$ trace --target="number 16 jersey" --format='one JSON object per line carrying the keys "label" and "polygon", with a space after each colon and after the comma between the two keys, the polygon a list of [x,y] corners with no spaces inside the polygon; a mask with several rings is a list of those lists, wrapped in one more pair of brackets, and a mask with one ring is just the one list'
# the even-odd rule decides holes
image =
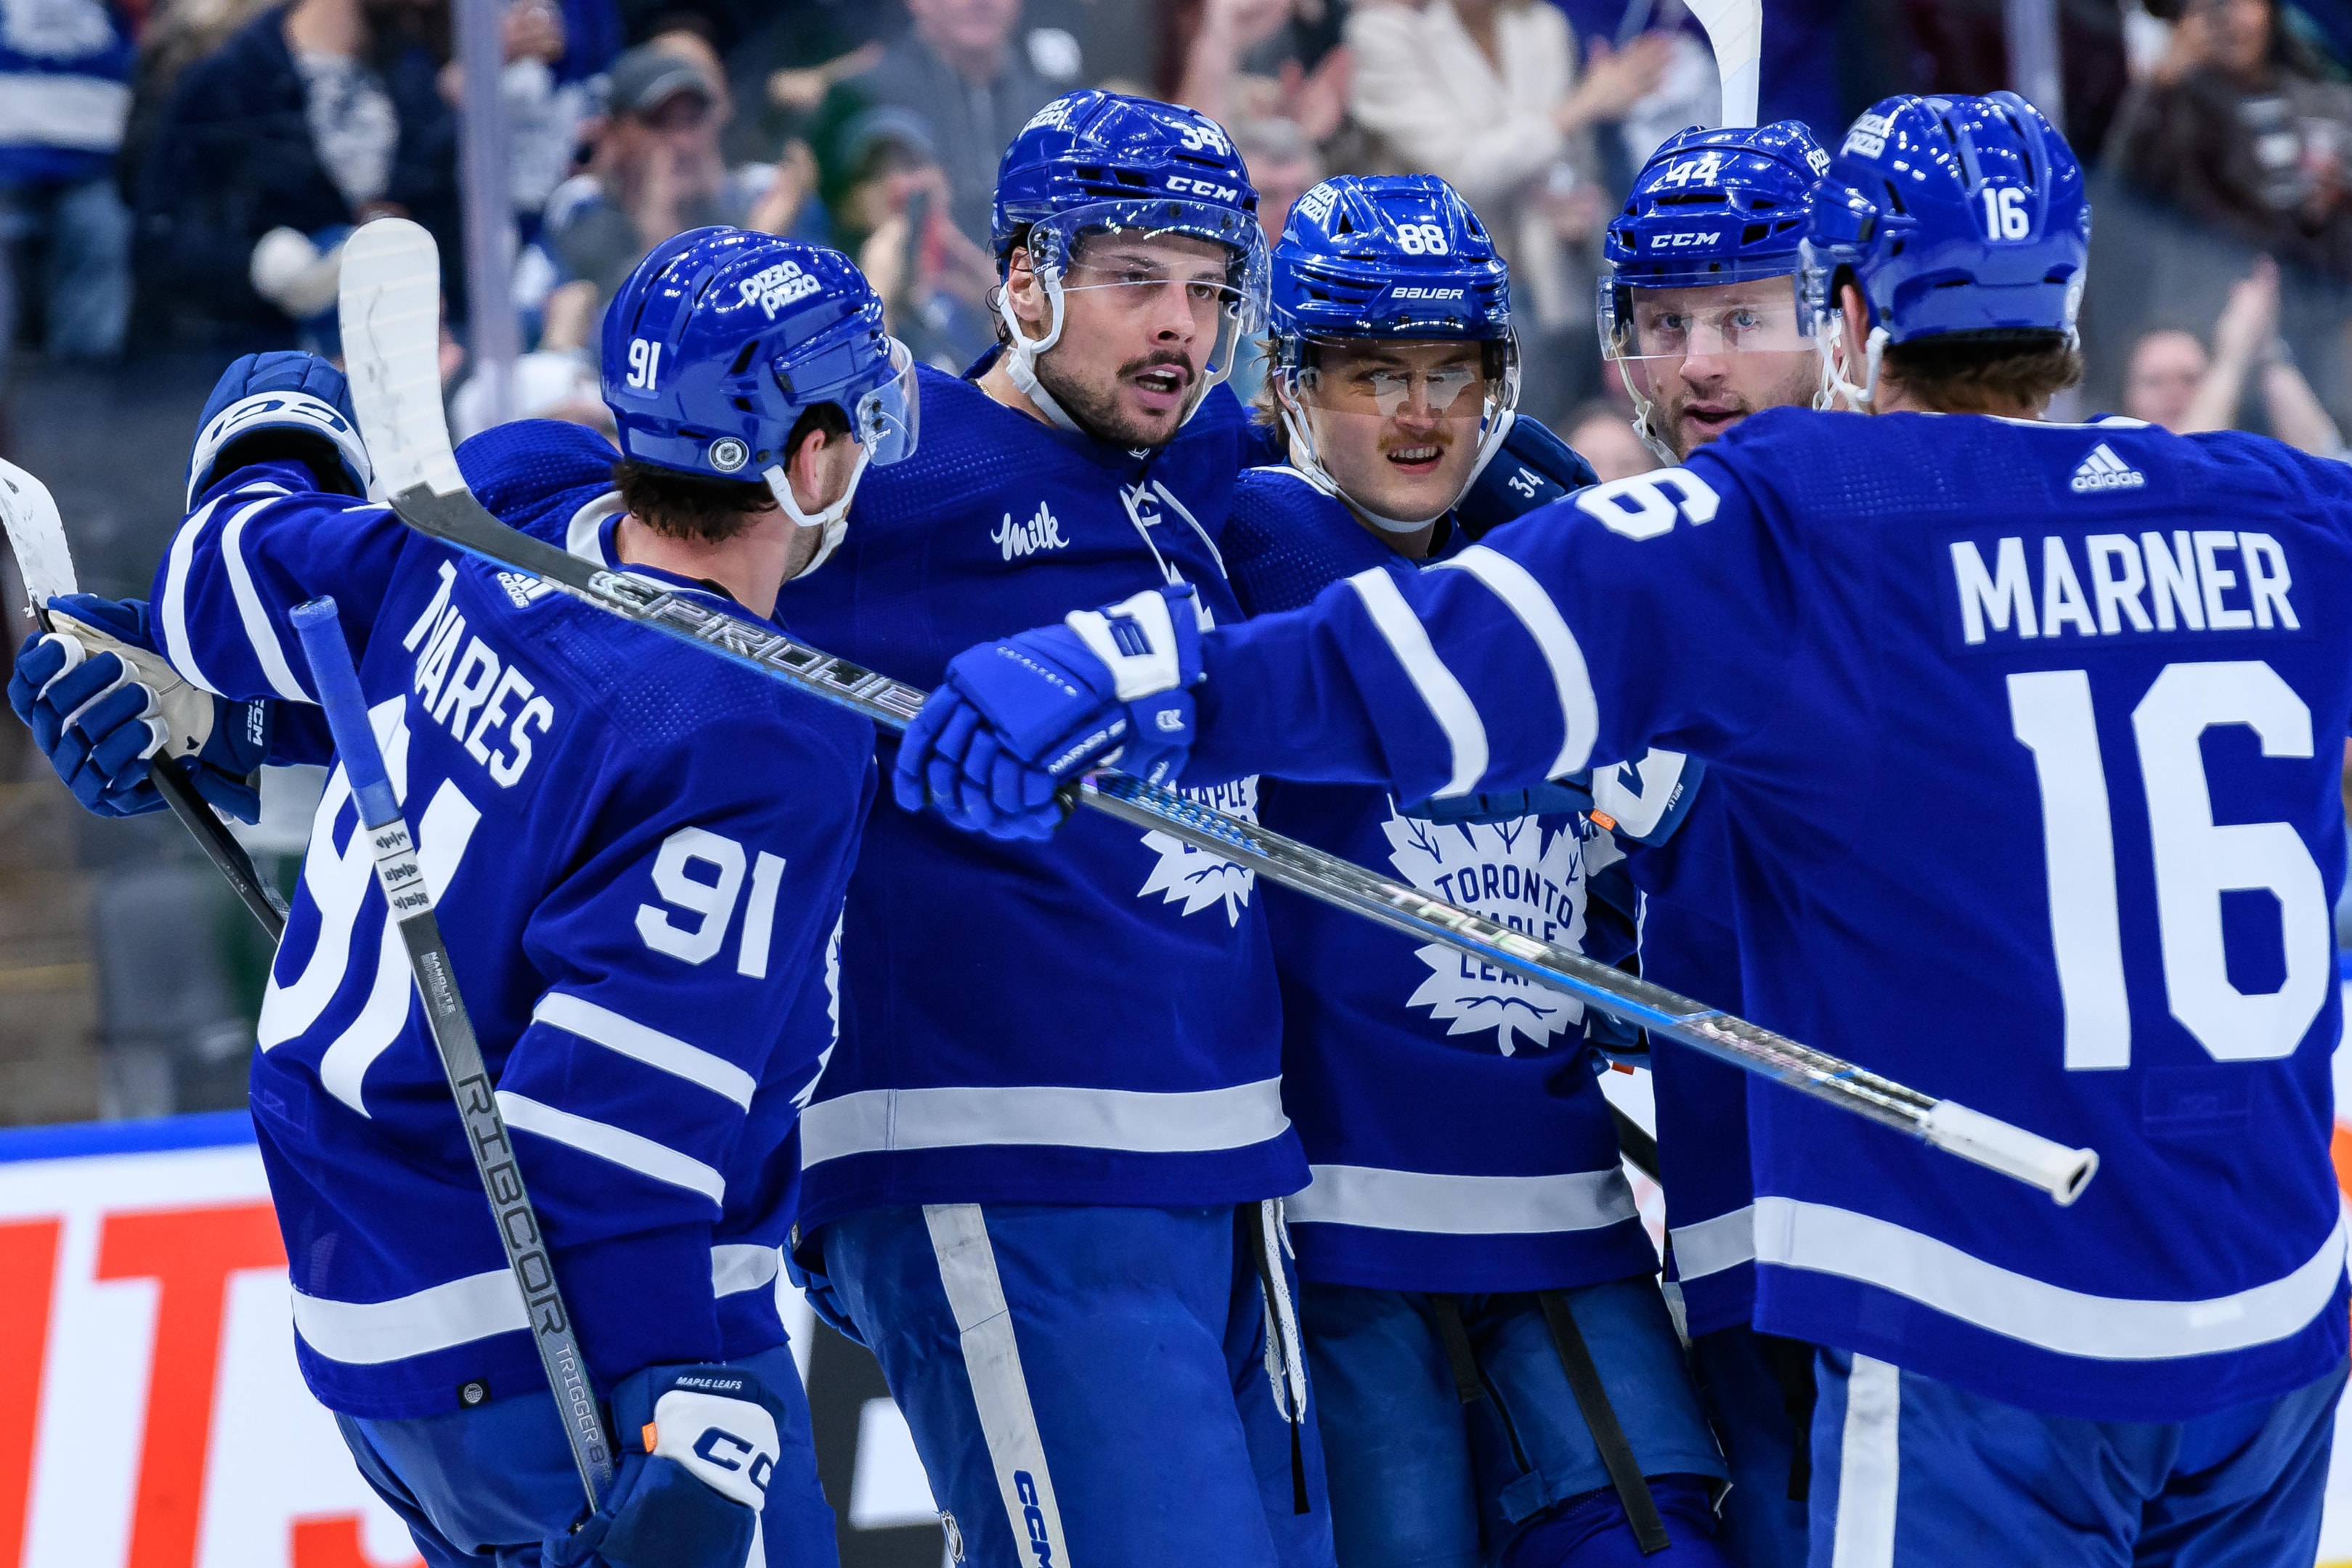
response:
{"label": "number 16 jersey", "polygon": [[1386,779],[1403,793],[1507,788],[1654,744],[1705,758],[1743,845],[1734,892],[1746,1007],[1757,1021],[2103,1158],[2100,1174],[2074,1207],[1818,1102],[1770,1088],[1754,1096],[1759,1328],[1867,1354],[2037,1411],[2114,1420],[2182,1420],[2316,1380],[2346,1353],[2345,1244],[2330,1159],[2330,1056],[2341,1030],[2330,909],[2343,876],[2342,739],[2352,722],[2352,470],[2237,434],[2182,438],[2128,422],[2060,426],[1970,416],[1853,415],[1765,412],[1677,468],[1585,490],[1403,586],[1338,584],[1307,611],[1213,633],[1192,784],[1232,771]]}

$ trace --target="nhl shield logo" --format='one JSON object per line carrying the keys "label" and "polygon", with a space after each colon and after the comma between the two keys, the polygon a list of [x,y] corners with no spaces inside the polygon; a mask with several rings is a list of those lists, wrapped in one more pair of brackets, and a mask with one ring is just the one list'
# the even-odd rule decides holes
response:
{"label": "nhl shield logo", "polygon": [[713,443],[707,451],[707,457],[712,466],[723,472],[732,473],[741,469],[749,459],[749,451],[744,442],[732,437],[724,437]]}

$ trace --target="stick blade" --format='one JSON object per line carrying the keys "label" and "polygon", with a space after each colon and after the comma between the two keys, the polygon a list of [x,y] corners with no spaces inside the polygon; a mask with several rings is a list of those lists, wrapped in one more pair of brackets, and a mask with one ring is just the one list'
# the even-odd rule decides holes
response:
{"label": "stick blade", "polygon": [[0,526],[4,526],[29,594],[36,607],[45,607],[53,596],[78,592],[78,580],[58,507],[47,487],[27,471],[0,459]]}
{"label": "stick blade", "polygon": [[340,319],[349,379],[362,432],[374,471],[386,494],[395,496],[421,485],[444,495],[463,489],[444,412],[439,368],[440,258],[431,233],[406,219],[380,219],[362,225],[346,243],[341,269]]}
{"label": "stick blade", "polygon": [[1685,0],[1689,10],[1706,30],[1715,56],[1721,85],[1721,126],[1732,128],[1755,126],[1758,122],[1762,12],[1761,0]]}

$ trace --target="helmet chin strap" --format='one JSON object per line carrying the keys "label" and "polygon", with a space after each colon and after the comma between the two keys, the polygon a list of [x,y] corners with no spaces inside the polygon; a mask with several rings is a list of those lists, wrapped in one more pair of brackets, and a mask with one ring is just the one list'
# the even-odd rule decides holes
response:
{"label": "helmet chin strap", "polygon": [[1822,359],[1822,382],[1814,401],[1815,409],[1832,409],[1842,397],[1852,411],[1871,412],[1884,351],[1892,336],[1885,326],[1873,327],[1865,342],[1865,380],[1857,385],[1846,376],[1842,312],[1818,312],[1815,319],[1815,339]]}
{"label": "helmet chin strap", "polygon": [[839,498],[812,516],[800,507],[784,465],[773,465],[762,472],[762,476],[782,512],[799,528],[824,530],[815,554],[793,577],[793,580],[815,571],[834,552],[845,534],[847,514],[871,457],[870,448],[861,442],[849,482]]}
{"label": "helmet chin strap", "polygon": [[[1412,521],[1395,518],[1372,510],[1344,489],[1323,465],[1303,413],[1287,396],[1277,394],[1276,402],[1284,429],[1289,440],[1291,466],[1319,492],[1336,499],[1374,528],[1387,535],[1406,536],[1429,528],[1436,518]],[[1501,434],[1491,433],[1483,440],[1480,459],[1462,488],[1465,493],[1496,449],[1499,448]],[[1500,425],[1500,432],[1507,434],[1508,422],[1489,420],[1489,425]]]}
{"label": "helmet chin strap", "polygon": [[1637,389],[1623,360],[1612,356],[1634,410],[1632,427],[1641,444],[1665,466],[1678,466],[1683,460],[1654,430],[1651,420],[1655,404]]}
{"label": "helmet chin strap", "polygon": [[1010,336],[1003,355],[1008,378],[1054,425],[1073,434],[1087,434],[1039,380],[1035,372],[1035,359],[1058,342],[1065,322],[1065,299],[1057,280],[1034,273],[1049,304],[1049,326],[1045,337],[1034,340],[1027,337],[1011,306],[1008,288],[998,289],[995,308]]}

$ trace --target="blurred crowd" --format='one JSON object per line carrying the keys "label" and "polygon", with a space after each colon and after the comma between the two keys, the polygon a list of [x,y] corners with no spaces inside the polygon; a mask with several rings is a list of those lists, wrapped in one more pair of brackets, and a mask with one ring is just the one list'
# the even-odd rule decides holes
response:
{"label": "blurred crowd", "polygon": [[[1271,236],[1295,197],[1329,172],[1436,172],[1465,193],[1513,261],[1532,412],[1620,449],[1586,406],[1618,394],[1601,374],[1591,322],[1601,232],[1644,155],[1671,132],[1716,114],[1717,86],[1705,36],[1679,0],[504,0],[499,35],[515,263],[509,283],[526,349],[513,404],[593,422],[600,306],[647,248],[686,227],[722,221],[835,245],[855,256],[887,295],[898,330],[926,360],[959,369],[991,341],[988,197],[998,152],[1035,110],[1072,85],[1097,84],[1193,104],[1226,124],[1255,173]],[[461,76],[447,0],[0,0],[0,338],[62,361],[304,344],[332,351],[337,246],[354,225],[384,212],[415,217],[459,256]],[[2352,10],[2314,0],[2058,0],[2061,114],[2127,228],[2182,225],[2218,259],[2179,287],[2093,287],[2095,395],[2167,423],[2252,422],[2305,445],[2336,443],[2352,256]],[[1885,93],[2009,85],[2002,0],[1767,0],[1763,118],[1804,118],[1823,139]],[[452,365],[461,365],[470,306],[451,267]],[[461,425],[485,414],[460,395]]]}
{"label": "blurred crowd", "polygon": [[[989,198],[1000,150],[1037,110],[1071,86],[1097,85],[1192,104],[1225,124],[1254,173],[1270,240],[1297,197],[1329,172],[1437,172],[1469,197],[1511,260],[1527,376],[1522,401],[1612,478],[1652,465],[1598,352],[1592,309],[1602,231],[1644,157],[1673,131],[1716,117],[1719,89],[1705,35],[1679,0],[487,0],[495,6],[512,265],[489,308],[517,322],[521,357],[501,400],[469,368],[478,310],[463,268],[465,89],[450,0],[0,0],[0,450],[32,464],[67,497],[91,586],[135,594],[178,507],[177,452],[210,378],[236,352],[301,345],[333,353],[340,244],[371,216],[400,213],[435,230],[450,262],[445,366],[461,434],[505,412],[609,424],[596,389],[603,305],[650,246],[699,224],[731,223],[840,246],[877,282],[898,335],[929,363],[961,370],[992,341]],[[2080,412],[2108,408],[2182,431],[2240,425],[2337,455],[2352,406],[2352,5],[2343,0],[2053,0],[2059,71],[2036,90],[2093,170],[2095,222]],[[156,910],[184,936],[215,894],[201,867],[155,870],[173,840],[164,829],[132,851],[124,825],[115,868],[87,838],[78,853],[90,887],[63,953],[90,953],[112,1113],[205,1103],[208,1071],[227,1097],[265,955],[244,954],[225,993],[215,952],[194,936],[183,963],[155,943]],[[2014,87],[2004,0],[1766,0],[1761,118],[1803,120],[1824,142],[1888,93]],[[76,964],[10,944],[11,850],[0,843],[0,989],[64,983]],[[0,1025],[0,1121],[57,1113],[9,1094],[13,1037]],[[0,778],[33,777],[11,736],[0,740]],[[57,906],[56,874],[26,873],[28,897]],[[24,1051],[78,1026],[27,1023]],[[1249,396],[1264,368],[1244,361],[1235,389]],[[273,830],[299,849],[301,821]]]}

